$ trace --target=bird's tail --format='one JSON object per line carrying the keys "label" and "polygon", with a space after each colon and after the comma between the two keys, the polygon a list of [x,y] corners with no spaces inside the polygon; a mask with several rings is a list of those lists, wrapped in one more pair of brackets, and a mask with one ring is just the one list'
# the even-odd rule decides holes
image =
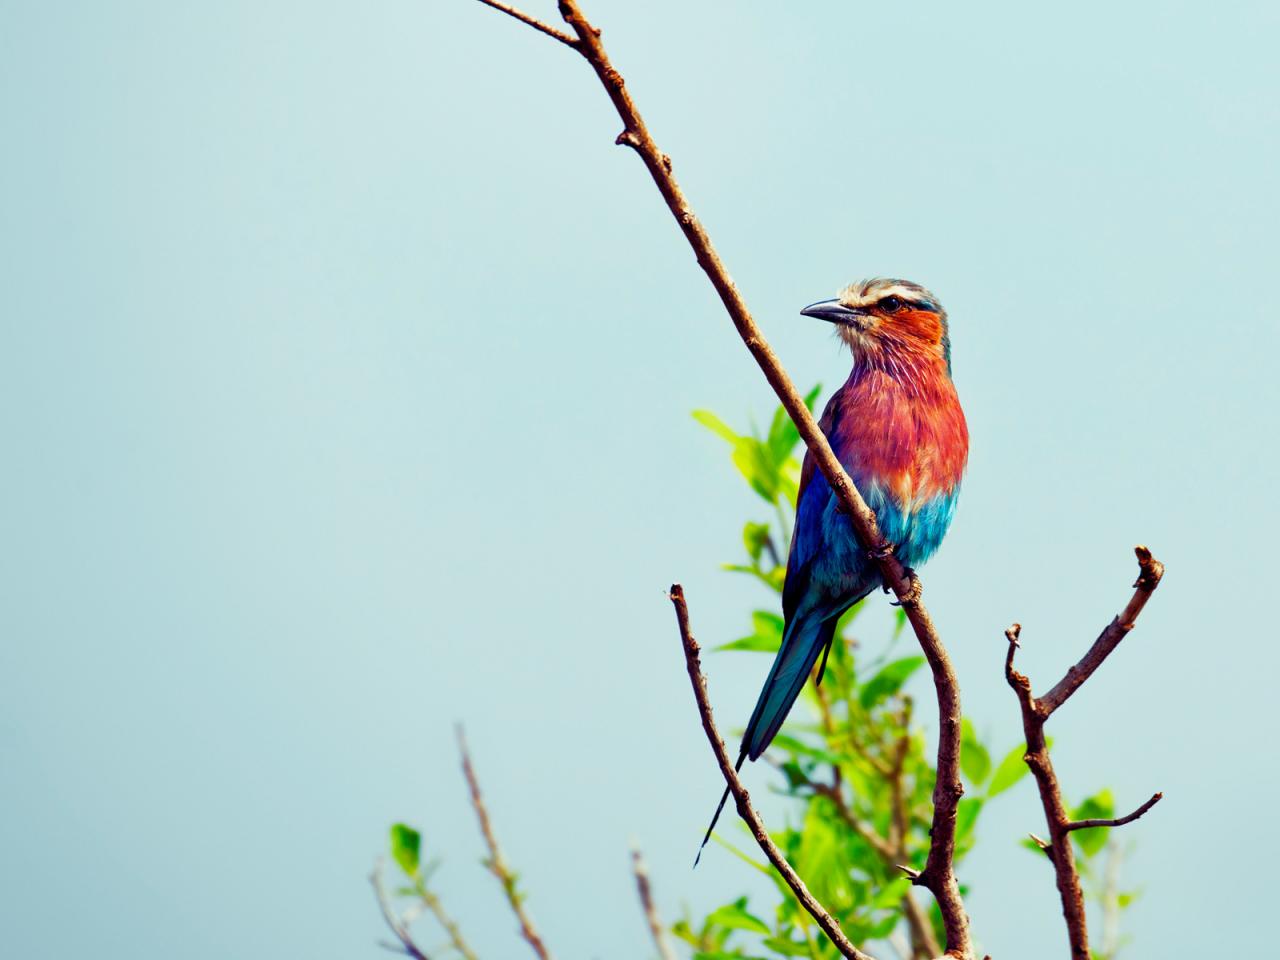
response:
{"label": "bird's tail", "polygon": [[[730,794],[730,789],[726,786],[700,845],[695,859],[694,868],[699,864],[701,855],[711,836]],[[740,753],[735,766],[735,772],[740,771],[746,756],[745,750]]]}
{"label": "bird's tail", "polygon": [[742,751],[754,762],[773,740],[802,689],[820,654],[832,641],[838,618],[796,617],[787,624],[782,644],[760,694],[743,738]]}

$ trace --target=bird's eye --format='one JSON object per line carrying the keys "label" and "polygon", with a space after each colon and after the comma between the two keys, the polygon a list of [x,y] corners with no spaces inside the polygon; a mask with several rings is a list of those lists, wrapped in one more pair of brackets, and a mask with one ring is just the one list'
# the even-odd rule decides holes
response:
{"label": "bird's eye", "polygon": [[883,312],[892,314],[898,312],[904,305],[902,299],[896,296],[888,296],[881,300],[878,305]]}

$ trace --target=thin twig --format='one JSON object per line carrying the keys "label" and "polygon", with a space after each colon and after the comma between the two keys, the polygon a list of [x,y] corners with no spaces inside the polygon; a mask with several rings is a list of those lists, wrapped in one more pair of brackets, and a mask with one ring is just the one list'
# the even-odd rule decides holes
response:
{"label": "thin twig", "polygon": [[498,0],[478,0],[483,4],[504,13],[525,24],[563,43],[572,48],[577,48],[577,40],[568,34],[540,20]]}
{"label": "thin twig", "polygon": [[1133,628],[1139,615],[1164,575],[1164,565],[1154,558],[1147,547],[1140,545],[1134,549],[1139,565],[1139,575],[1134,584],[1135,592],[1124,609],[1102,632],[1081,660],[1069,669],[1064,677],[1050,690],[1038,699],[1038,709],[1046,718],[1062,705],[1095,671]]}
{"label": "thin twig", "polygon": [[433,915],[448,935],[452,945],[465,960],[477,960],[476,955],[463,936],[458,925],[445,909],[438,895],[421,885],[417,892],[423,904]]}
{"label": "thin twig", "polygon": [[816,899],[773,842],[762,820],[751,804],[748,793],[737,774],[715,725],[700,664],[700,649],[690,630],[688,610],[681,584],[673,584],[668,595],[674,607],[685,656],[687,670],[691,681],[703,728],[709,740],[722,774],[736,803],[738,813],[750,829],[756,842],[789,887],[802,907],[812,916],[823,932],[844,957],[854,960],[872,960],[849,940],[837,922]]}
{"label": "thin twig", "polygon": [[642,854],[638,847],[632,850],[632,866],[638,894],[650,933],[661,960],[675,960],[675,956],[654,902],[648,872]]}
{"label": "thin twig", "polygon": [[1119,818],[1100,818],[1071,821],[1064,826],[1064,831],[1068,832],[1083,829],[1103,827],[1116,827],[1125,825],[1139,819],[1164,797],[1161,792],[1157,792],[1151,798],[1130,814]]}
{"label": "thin twig", "polygon": [[495,836],[471,760],[462,726],[457,725],[456,733],[464,775],[467,781],[471,798],[489,854],[486,865],[499,881],[510,906],[518,921],[521,933],[540,960],[551,960],[551,956],[524,907],[522,895],[518,891],[516,877],[507,863]]}
{"label": "thin twig", "polygon": [[672,159],[659,149],[600,39],[602,32],[587,20],[576,0],[559,0],[559,12],[578,38],[573,48],[589,62],[622,120],[623,129],[614,142],[632,148],[640,157],[740,335],[784,407],[851,522],[856,536],[880,571],[883,582],[895,593],[912,626],[933,674],[939,712],[939,737],[931,841],[925,868],[914,881],[933,892],[943,916],[949,956],[966,960],[972,955],[968,921],[954,871],[955,836],[958,805],[963,793],[959,764],[960,754],[961,711],[958,684],[949,656],[921,599],[920,582],[907,572],[881,534],[875,516],[853,484],[816,421],[757,324],[673,174]]}
{"label": "thin twig", "polygon": [[1118,826],[1135,820],[1158,802],[1162,795],[1158,793],[1132,814],[1115,820],[1072,821],[1063,801],[1060,787],[1048,751],[1044,727],[1051,714],[1085,682],[1133,627],[1138,616],[1163,575],[1163,567],[1143,545],[1135,548],[1140,570],[1135,593],[1123,611],[1103,632],[1083,659],[1043,698],[1033,697],[1030,679],[1014,669],[1015,652],[1019,645],[1021,626],[1015,622],[1005,633],[1008,644],[1005,666],[1006,679],[1017,697],[1022,715],[1027,750],[1024,759],[1036,780],[1050,835],[1047,841],[1031,836],[1053,863],[1073,960],[1089,960],[1088,931],[1080,879],[1069,834],[1072,830],[1098,826]]}
{"label": "thin twig", "polygon": [[429,956],[414,942],[407,928],[394,912],[382,883],[382,861],[380,857],[369,877],[380,910],[385,922],[400,943],[404,953],[416,960],[430,960]]}

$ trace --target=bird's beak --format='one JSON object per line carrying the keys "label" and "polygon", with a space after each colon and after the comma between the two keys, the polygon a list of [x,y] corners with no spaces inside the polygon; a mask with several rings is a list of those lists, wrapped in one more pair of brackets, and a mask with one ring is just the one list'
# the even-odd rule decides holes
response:
{"label": "bird's beak", "polygon": [[846,306],[837,299],[832,299],[811,304],[800,311],[801,315],[815,318],[842,325],[860,327],[865,323],[866,313],[862,310]]}

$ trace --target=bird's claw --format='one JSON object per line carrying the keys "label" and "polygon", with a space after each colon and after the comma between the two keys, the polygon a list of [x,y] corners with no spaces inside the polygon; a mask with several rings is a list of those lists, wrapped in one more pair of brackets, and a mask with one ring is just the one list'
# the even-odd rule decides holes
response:
{"label": "bird's claw", "polygon": [[881,561],[888,559],[892,555],[894,550],[893,545],[886,541],[882,541],[878,546],[874,547],[868,551],[868,555],[872,560]]}
{"label": "bird's claw", "polygon": [[902,607],[913,605],[918,602],[922,594],[922,583],[911,567],[903,567],[904,575],[908,582],[908,589],[899,601],[893,601],[891,605]]}

